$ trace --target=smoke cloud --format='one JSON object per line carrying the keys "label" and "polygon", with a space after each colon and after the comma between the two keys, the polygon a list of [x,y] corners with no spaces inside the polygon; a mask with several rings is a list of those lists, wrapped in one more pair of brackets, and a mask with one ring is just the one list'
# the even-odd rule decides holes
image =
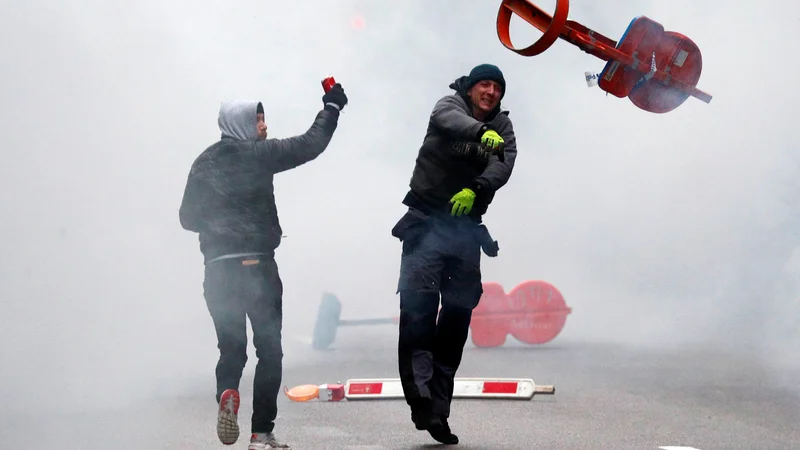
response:
{"label": "smoke cloud", "polygon": [[[565,342],[611,341],[643,346],[712,345],[757,352],[776,368],[795,363],[800,307],[798,116],[800,101],[792,46],[799,36],[800,7],[786,0],[759,9],[745,3],[621,1],[612,6],[571,4],[570,18],[616,40],[635,16],[642,14],[692,38],[702,49],[704,70],[698,87],[715,96],[709,105],[692,98],[668,115],[650,114],[584,83],[584,71],[600,72],[604,63],[561,40],[543,55],[528,59],[505,49],[497,40],[495,21],[499,2],[436,1],[372,2],[364,0],[292,2],[262,1],[61,2],[38,0],[0,5],[0,80],[3,86],[0,185],[3,247],[0,328],[0,396],[20,408],[122,407],[143,396],[178,389],[211,376],[218,349],[202,295],[202,262],[196,235],[180,229],[177,213],[189,167],[196,156],[218,138],[216,115],[222,99],[254,98],[264,102],[271,136],[287,137],[305,131],[321,105],[320,78],[333,73],[351,98],[330,147],[316,161],[276,177],[276,197],[286,239],[276,254],[285,286],[286,341],[310,335],[322,291],[335,292],[344,302],[344,315],[355,318],[394,315],[400,246],[389,231],[404,211],[403,199],[431,108],[454,78],[487,61],[504,70],[509,89],[504,101],[516,128],[520,156],[511,182],[499,193],[484,220],[501,247],[499,258],[484,258],[484,279],[501,283],[509,290],[526,279],[544,279],[558,286],[574,311],[560,337]],[[511,35],[522,47],[540,35],[515,20]],[[287,350],[287,365],[305,355]]]}

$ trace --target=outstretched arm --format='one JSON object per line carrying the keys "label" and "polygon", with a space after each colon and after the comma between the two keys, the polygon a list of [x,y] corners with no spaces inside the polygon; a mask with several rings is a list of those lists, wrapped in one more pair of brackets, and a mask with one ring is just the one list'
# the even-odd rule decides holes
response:
{"label": "outstretched arm", "polygon": [[253,154],[256,160],[274,173],[289,170],[306,163],[316,158],[327,148],[338,125],[339,111],[332,106],[327,106],[319,112],[309,129],[301,135],[283,139],[269,139],[255,142],[253,149]]}
{"label": "outstretched arm", "polygon": [[479,139],[479,133],[485,125],[465,112],[455,96],[446,96],[438,101],[435,105],[431,114],[430,119],[431,123],[457,140],[464,140],[473,141]]}

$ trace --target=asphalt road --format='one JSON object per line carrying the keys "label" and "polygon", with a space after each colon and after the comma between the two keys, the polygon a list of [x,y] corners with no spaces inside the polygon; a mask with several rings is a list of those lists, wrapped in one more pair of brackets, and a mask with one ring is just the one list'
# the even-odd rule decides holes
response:
{"label": "asphalt road", "polygon": [[[501,348],[485,349],[467,348],[459,376],[531,377],[539,384],[555,384],[555,396],[535,396],[532,401],[483,400],[456,400],[450,425],[461,440],[462,449],[655,449],[674,445],[703,450],[726,449],[800,449],[800,372],[772,373],[749,357],[699,349],[661,350],[633,349],[558,339],[545,346],[527,347],[512,342]],[[6,415],[0,428],[2,449],[52,448],[65,449],[201,449],[246,448],[250,409],[250,386],[254,360],[250,361],[243,381],[242,438],[234,447],[225,447],[216,440],[213,394],[213,361],[209,361],[209,376],[173,395],[143,400],[141,406],[124,410],[53,416]],[[415,431],[403,400],[326,403],[322,402],[294,403],[282,396],[276,433],[296,449],[419,449],[439,446],[425,432]],[[395,377],[395,331],[390,327],[373,327],[369,331],[340,333],[334,350],[313,353],[301,342],[287,339],[287,366],[284,377],[286,386],[344,381],[349,378]]]}

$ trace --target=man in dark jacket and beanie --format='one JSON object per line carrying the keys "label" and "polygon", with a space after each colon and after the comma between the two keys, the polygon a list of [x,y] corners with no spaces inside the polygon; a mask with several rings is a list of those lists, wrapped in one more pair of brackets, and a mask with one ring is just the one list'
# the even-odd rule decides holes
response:
{"label": "man in dark jacket and beanie", "polygon": [[247,360],[246,319],[250,319],[258,361],[255,371],[250,450],[290,447],[278,442],[273,433],[282,374],[282,284],[274,257],[282,235],[274,198],[273,174],[289,170],[315,159],[326,149],[337,127],[340,112],[348,100],[341,86],[337,84],[323,96],[323,106],[309,129],[303,134],[285,139],[267,139],[267,128],[262,103],[255,101],[226,102],[221,105],[218,122],[222,134],[220,140],[209,147],[194,161],[189,174],[179,214],[183,228],[198,233],[205,265],[204,296],[216,330],[220,355],[216,368],[216,400],[218,404],[217,434],[222,444],[231,445],[238,440],[239,383]]}
{"label": "man in dark jacket and beanie", "polygon": [[410,208],[391,231],[402,243],[401,273],[399,278],[400,312],[398,353],[400,377],[413,422],[418,430],[426,430],[439,442],[450,444],[459,443],[448,424],[455,377],[467,338],[473,310],[483,294],[480,265],[481,249],[489,256],[497,256],[498,246],[482,223],[482,218],[497,191],[509,181],[517,154],[515,134],[507,112],[499,107],[507,86],[502,72],[495,65],[481,64],[449,86],[456,93],[442,98],[435,104],[410,182],[410,190],[402,202]]}

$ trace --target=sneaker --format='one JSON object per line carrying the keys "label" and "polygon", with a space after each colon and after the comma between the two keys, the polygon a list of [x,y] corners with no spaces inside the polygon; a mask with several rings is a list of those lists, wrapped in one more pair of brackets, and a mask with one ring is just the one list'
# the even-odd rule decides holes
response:
{"label": "sneaker", "polygon": [[238,411],[240,404],[240,397],[238,392],[233,389],[228,389],[223,392],[220,398],[218,415],[217,432],[219,440],[225,445],[232,445],[237,441],[240,433],[238,423]]}
{"label": "sneaker", "polygon": [[248,446],[248,450],[285,449],[290,449],[290,447],[286,444],[278,442],[273,433],[253,433],[251,436],[250,445]]}

